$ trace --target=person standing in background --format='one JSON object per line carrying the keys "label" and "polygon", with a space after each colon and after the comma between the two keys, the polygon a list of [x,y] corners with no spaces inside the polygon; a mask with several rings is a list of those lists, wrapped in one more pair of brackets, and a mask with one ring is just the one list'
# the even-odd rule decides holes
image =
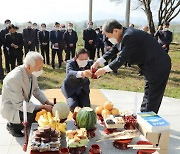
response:
{"label": "person standing in background", "polygon": [[38,35],[39,31],[37,23],[33,23],[33,28],[35,31],[35,51],[39,52],[39,40]]}
{"label": "person standing in background", "polygon": [[166,52],[168,53],[170,44],[172,41],[172,33],[169,29],[169,22],[164,22],[163,26],[163,30],[159,30],[155,33],[155,37],[159,39],[158,40],[159,43]]}
{"label": "person standing in background", "polygon": [[134,28],[135,26],[135,25],[131,23],[130,22],[129,27]]}
{"label": "person standing in background", "polygon": [[75,56],[76,46],[77,40],[78,42],[78,38],[77,34],[73,29],[73,25],[72,23],[68,23],[68,27],[66,32],[64,34],[64,39],[66,47],[66,60],[69,60],[71,56],[71,58],[74,58]]}
{"label": "person standing in background", "polygon": [[[3,80],[4,78],[4,70],[2,64],[2,49],[1,51],[2,44],[2,40],[0,36],[0,80]],[[0,31],[0,35],[1,37],[1,33]]]}
{"label": "person standing in background", "polygon": [[6,39],[5,38],[6,34],[10,33],[9,32],[8,28],[11,23],[11,22],[8,18],[7,21],[6,19],[4,23],[6,27],[6,28],[2,30],[0,34],[2,35],[0,36],[1,38],[2,43],[3,47],[4,54],[5,60],[5,68],[7,73],[10,72],[10,66],[9,53],[8,49],[6,45]]}
{"label": "person standing in background", "polygon": [[9,32],[10,33],[6,34],[6,44],[9,49],[10,60],[11,70],[13,70],[14,69],[16,65],[16,60],[18,66],[23,64],[22,60],[23,54],[23,50],[22,52],[23,46],[23,39],[22,34],[16,32],[16,31],[18,28],[19,27],[15,27],[13,24],[8,27]]}
{"label": "person standing in background", "polygon": [[[66,47],[65,42],[63,37],[62,50],[62,63],[63,61],[63,50],[65,53],[65,62],[66,60],[66,53],[67,55],[66,51]],[[66,29],[65,24],[61,24],[61,31],[64,37],[64,34],[66,31]]]}
{"label": "person standing in background", "polygon": [[43,23],[41,25],[41,31],[39,31],[39,35],[38,33],[41,50],[41,53],[44,59],[44,64],[50,65],[48,64],[50,64],[49,59],[50,59],[49,56],[49,31],[46,30],[46,25],[47,24]]}
{"label": "person standing in background", "polygon": [[100,28],[96,28],[95,30],[97,35],[96,36],[96,45],[97,57],[100,58],[100,49],[101,51],[103,56],[104,52],[104,48],[103,37],[102,31],[101,33]]}
{"label": "person standing in background", "polygon": [[55,21],[54,30],[53,29],[50,33],[50,37],[52,52],[52,68],[55,69],[55,57],[57,53],[58,58],[59,68],[61,67],[62,63],[62,50],[63,38],[63,34],[60,30],[60,23],[56,22]]}
{"label": "person standing in background", "polygon": [[28,22],[27,23],[27,28],[23,29],[23,35],[24,45],[25,51],[25,55],[30,51],[35,51],[35,44],[36,36],[35,32],[32,28],[32,22],[30,21]]}
{"label": "person standing in background", "polygon": [[95,43],[96,39],[96,33],[94,29],[93,28],[93,22],[90,21],[88,24],[87,30],[86,28],[83,32],[84,47],[88,52],[91,60],[94,60],[95,58],[95,54],[96,50],[95,45],[96,41]]}
{"label": "person standing in background", "polygon": [[142,31],[147,32],[149,31],[149,27],[147,26],[143,26],[142,29]]}

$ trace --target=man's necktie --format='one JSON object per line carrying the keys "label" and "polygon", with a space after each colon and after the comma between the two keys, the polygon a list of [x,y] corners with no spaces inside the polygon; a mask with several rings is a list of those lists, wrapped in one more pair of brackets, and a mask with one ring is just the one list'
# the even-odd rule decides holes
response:
{"label": "man's necktie", "polygon": [[29,101],[31,97],[32,87],[32,76],[31,78],[30,76],[29,81],[30,86],[28,87],[30,87],[29,96]]}

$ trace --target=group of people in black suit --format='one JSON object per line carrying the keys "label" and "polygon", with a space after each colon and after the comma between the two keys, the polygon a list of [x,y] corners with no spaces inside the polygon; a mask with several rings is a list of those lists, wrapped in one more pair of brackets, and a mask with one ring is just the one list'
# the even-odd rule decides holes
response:
{"label": "group of people in black suit", "polygon": [[[25,55],[30,51],[37,51],[37,52],[41,51],[41,53],[44,58],[44,63],[50,65],[50,54],[49,47],[51,47],[52,51],[52,60],[51,62],[53,70],[55,67],[55,57],[57,53],[59,68],[60,68],[63,60],[62,57],[62,53],[64,49],[66,53],[66,55],[65,60],[69,60],[69,59],[74,57],[75,56],[76,44],[78,40],[77,32],[73,30],[73,24],[69,23],[67,27],[67,31],[65,28],[65,25],[60,25],[60,23],[56,22],[55,21],[54,27],[55,28],[51,31],[46,30],[46,24],[44,23],[41,24],[41,30],[38,29],[37,24],[38,23],[32,23],[31,21],[27,22],[27,27],[23,30],[22,34],[16,31],[20,28],[12,24],[10,20],[6,20],[5,22],[6,28],[0,31],[0,51],[2,45],[3,47],[4,54],[5,60],[5,66],[7,74],[11,70],[16,66],[16,62],[17,60],[17,65],[21,65],[22,64],[23,56],[23,48],[24,46]],[[0,64],[0,78],[4,78],[4,73],[2,65],[2,51],[1,51]]]}

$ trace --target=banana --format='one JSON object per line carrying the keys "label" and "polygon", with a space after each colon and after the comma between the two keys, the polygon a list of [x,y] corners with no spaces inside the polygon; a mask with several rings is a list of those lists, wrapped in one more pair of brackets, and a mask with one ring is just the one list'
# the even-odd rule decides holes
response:
{"label": "banana", "polygon": [[48,117],[46,113],[45,114],[44,112],[43,117],[48,120]]}
{"label": "banana", "polygon": [[38,119],[38,123],[40,127],[43,127],[44,126],[40,119]]}
{"label": "banana", "polygon": [[41,115],[39,119],[44,126],[46,126],[48,124],[48,120],[43,117],[45,116]]}
{"label": "banana", "polygon": [[53,123],[53,120],[52,116],[50,112],[47,112],[48,121],[51,123],[52,121]]}
{"label": "banana", "polygon": [[62,133],[66,133],[66,131],[64,127],[63,127],[61,123],[59,123],[59,129]]}
{"label": "banana", "polygon": [[66,129],[66,123],[62,123],[61,125]]}

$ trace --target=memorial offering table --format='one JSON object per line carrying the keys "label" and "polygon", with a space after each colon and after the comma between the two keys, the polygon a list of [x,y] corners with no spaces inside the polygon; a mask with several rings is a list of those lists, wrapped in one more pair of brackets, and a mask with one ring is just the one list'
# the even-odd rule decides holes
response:
{"label": "memorial offering table", "polygon": [[[95,137],[91,139],[89,139],[89,142],[85,152],[83,153],[85,154],[89,154],[89,152],[91,145],[96,144],[98,144],[100,147],[102,154],[117,154],[121,153],[128,154],[136,154],[138,150],[133,150],[135,149],[130,148],[126,150],[121,150],[114,147],[113,144],[114,140],[104,140],[99,142],[95,142],[103,137],[101,136],[104,135],[105,135],[104,130],[104,126],[97,123],[96,126]],[[31,151],[31,141],[33,136],[33,132],[38,129],[38,125],[37,123],[33,123],[31,127],[29,140],[28,149],[28,154],[59,154],[59,152],[35,152]],[[139,135],[141,136],[136,137],[132,140],[130,144],[133,145],[134,145],[139,141],[143,140],[147,141],[147,140],[143,135]],[[67,130],[77,129],[78,128],[74,125],[74,121],[67,121]],[[67,147],[66,141],[66,137],[65,134],[62,134],[61,139],[61,147],[59,148],[63,148]],[[158,154],[158,152],[153,153],[156,154]]]}

